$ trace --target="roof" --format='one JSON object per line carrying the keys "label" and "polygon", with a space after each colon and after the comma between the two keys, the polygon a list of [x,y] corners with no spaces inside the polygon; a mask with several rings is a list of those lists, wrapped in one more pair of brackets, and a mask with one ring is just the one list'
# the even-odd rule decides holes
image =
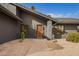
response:
{"label": "roof", "polygon": [[54,18],[50,17],[47,15],[41,13],[33,10],[20,4],[13,3],[9,3],[11,4],[18,7],[27,12],[27,11],[37,15],[41,17],[46,18],[48,20],[53,20],[51,21],[56,22],[56,20]]}
{"label": "roof", "polygon": [[[17,7],[18,7],[26,12],[34,14],[41,17],[41,18],[45,18],[47,20],[51,20],[57,24],[79,24],[79,19],[73,18],[53,18],[47,15],[41,13],[33,10],[27,7],[23,6],[19,4],[13,3],[9,3],[11,4]],[[6,14],[10,16],[11,17],[12,17],[17,20],[22,21],[19,17],[14,14],[7,9],[1,5],[0,6],[0,11],[1,11]]]}
{"label": "roof", "polygon": [[2,12],[7,15],[21,22],[23,21],[17,16],[4,7],[1,5],[0,6],[0,12]]}
{"label": "roof", "polygon": [[55,18],[57,21],[57,23],[62,24],[79,24],[79,19],[73,18]]}

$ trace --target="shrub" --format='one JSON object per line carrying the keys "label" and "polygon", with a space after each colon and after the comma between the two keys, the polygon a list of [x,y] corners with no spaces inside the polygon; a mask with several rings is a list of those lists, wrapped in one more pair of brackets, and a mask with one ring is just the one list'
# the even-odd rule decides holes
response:
{"label": "shrub", "polygon": [[66,40],[69,41],[77,43],[79,42],[79,33],[69,33],[67,36]]}

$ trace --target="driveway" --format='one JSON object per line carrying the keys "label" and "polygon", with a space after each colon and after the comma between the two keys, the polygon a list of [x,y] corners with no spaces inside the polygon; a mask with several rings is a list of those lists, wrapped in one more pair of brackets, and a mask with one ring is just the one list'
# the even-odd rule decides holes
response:
{"label": "driveway", "polygon": [[50,56],[56,56],[59,55],[57,56],[66,55],[72,55],[70,56],[75,55],[79,55],[79,43],[74,43],[65,41],[65,39],[57,39],[57,42],[53,41],[55,40],[40,39],[26,39],[22,42],[19,42],[19,40],[16,40],[2,44],[0,46],[0,55],[5,56],[26,56],[24,55],[29,56],[29,55],[36,56],[47,56],[45,55]]}
{"label": "driveway", "polygon": [[75,43],[69,42],[64,39],[57,39],[58,42],[57,42],[61,47],[62,45],[63,49],[56,50],[52,50],[52,49],[47,51],[43,51],[31,54],[31,55],[35,56],[33,55],[37,56],[35,55],[40,56],[79,56],[79,43]]}

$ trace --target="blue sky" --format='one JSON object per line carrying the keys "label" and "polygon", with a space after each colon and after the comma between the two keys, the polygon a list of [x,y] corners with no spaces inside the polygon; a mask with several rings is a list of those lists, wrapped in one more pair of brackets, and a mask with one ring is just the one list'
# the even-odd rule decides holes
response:
{"label": "blue sky", "polygon": [[60,18],[58,17],[63,18],[79,18],[79,3],[23,3],[21,4],[27,7],[31,8],[31,6],[35,6],[36,10],[37,11],[45,14],[50,15],[53,17],[57,17]]}

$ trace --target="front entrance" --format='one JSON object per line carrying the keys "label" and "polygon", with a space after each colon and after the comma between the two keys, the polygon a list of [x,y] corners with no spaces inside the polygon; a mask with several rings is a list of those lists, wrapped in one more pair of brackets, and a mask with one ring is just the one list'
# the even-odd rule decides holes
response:
{"label": "front entrance", "polygon": [[39,38],[43,38],[44,36],[44,29],[43,25],[37,25],[36,33],[36,37]]}

